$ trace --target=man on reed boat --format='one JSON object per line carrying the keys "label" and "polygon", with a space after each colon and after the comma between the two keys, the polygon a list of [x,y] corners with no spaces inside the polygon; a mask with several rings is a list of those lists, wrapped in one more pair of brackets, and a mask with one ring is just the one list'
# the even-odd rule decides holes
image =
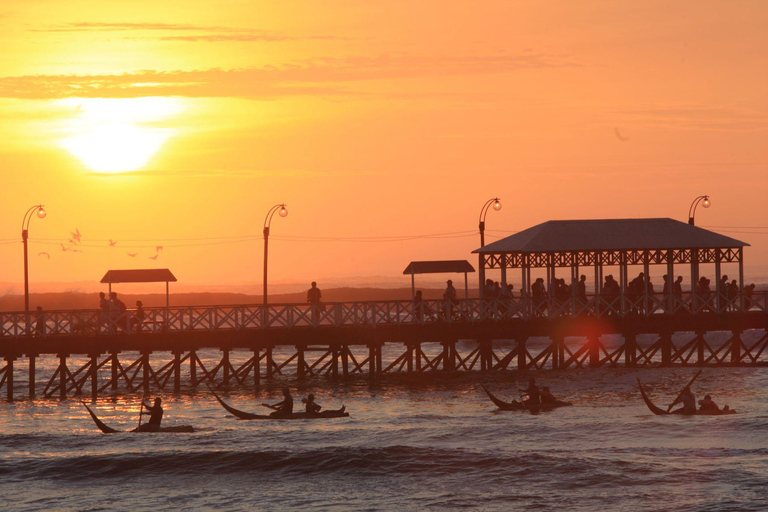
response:
{"label": "man on reed boat", "polygon": [[727,404],[721,410],[715,403],[712,399],[710,394],[706,394],[703,400],[698,401],[700,412],[723,412],[731,410]]}
{"label": "man on reed boat", "polygon": [[282,389],[284,400],[276,404],[268,406],[276,410],[269,415],[269,416],[278,418],[287,416],[293,413],[293,399],[290,393],[289,388],[286,387]]}
{"label": "man on reed boat", "polygon": [[548,386],[542,388],[540,395],[540,399],[541,405],[559,405],[558,399],[552,395]]}
{"label": "man on reed boat", "polygon": [[159,431],[161,424],[164,411],[161,405],[161,399],[159,397],[155,399],[153,407],[142,400],[142,407],[147,409],[150,415],[149,420],[138,428],[139,431],[144,432],[155,432]]}
{"label": "man on reed boat", "polygon": [[322,407],[313,400],[315,399],[314,394],[310,393],[306,398],[302,399],[302,402],[305,403],[305,412],[309,415],[315,415],[319,413]]}
{"label": "man on reed boat", "polygon": [[540,398],[540,394],[538,386],[537,386],[534,378],[530,378],[528,388],[521,391],[528,395],[528,399],[523,402],[527,407],[538,407],[541,403]]}
{"label": "man on reed boat", "polygon": [[679,409],[672,413],[691,414],[695,414],[697,409],[695,396],[688,385],[683,390],[680,395],[669,407],[670,409],[679,403],[682,403],[683,406]]}

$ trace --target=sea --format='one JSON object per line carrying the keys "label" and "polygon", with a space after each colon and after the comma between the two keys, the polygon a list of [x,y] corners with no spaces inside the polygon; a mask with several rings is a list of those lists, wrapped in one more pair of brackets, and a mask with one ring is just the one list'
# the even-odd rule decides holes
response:
{"label": "sea", "polygon": [[[241,421],[227,414],[204,386],[176,395],[163,393],[164,425],[194,425],[194,434],[101,434],[76,397],[63,401],[44,399],[0,402],[0,511],[308,510],[346,511],[533,510],[584,511],[768,511],[768,367],[705,367],[692,388],[698,399],[708,392],[719,406],[727,404],[739,413],[733,416],[654,416],[642,402],[636,382],[641,380],[658,406],[667,406],[698,369],[689,367],[628,369],[606,367],[597,369],[439,373],[385,376],[373,382],[366,377],[311,377],[300,382],[289,376],[263,386],[258,394],[244,386],[220,392],[231,405],[250,412],[269,412],[260,403],[280,401],[280,386],[289,385],[299,408],[300,398],[314,392],[317,402],[329,410],[345,405],[350,417],[315,421]],[[498,411],[480,388],[484,384],[503,400],[514,400],[531,376],[574,406],[538,414]],[[138,425],[140,395],[118,394],[99,398],[92,407],[108,426],[128,430]],[[221,354],[213,351],[200,353],[207,367],[214,366]]]}

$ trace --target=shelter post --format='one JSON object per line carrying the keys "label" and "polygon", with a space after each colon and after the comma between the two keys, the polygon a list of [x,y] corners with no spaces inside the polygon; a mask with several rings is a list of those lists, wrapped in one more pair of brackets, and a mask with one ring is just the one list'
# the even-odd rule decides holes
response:
{"label": "shelter post", "polygon": [[466,272],[464,272],[465,292],[465,299],[467,299],[469,298],[468,293],[468,273]]}
{"label": "shelter post", "polygon": [[743,255],[743,248],[738,248],[739,272],[739,307],[740,311],[745,311],[744,283]]}
{"label": "shelter post", "polygon": [[674,268],[674,251],[670,249],[667,253],[667,289],[665,295],[665,300],[667,305],[665,309],[668,314],[673,313],[675,309],[674,298],[674,291],[673,293],[675,279]]}
{"label": "shelter post", "polygon": [[716,249],[715,254],[716,257],[715,262],[715,281],[716,279],[715,294],[716,298],[715,303],[715,307],[717,312],[721,312],[725,303],[725,290],[721,286],[721,253],[720,249]]}

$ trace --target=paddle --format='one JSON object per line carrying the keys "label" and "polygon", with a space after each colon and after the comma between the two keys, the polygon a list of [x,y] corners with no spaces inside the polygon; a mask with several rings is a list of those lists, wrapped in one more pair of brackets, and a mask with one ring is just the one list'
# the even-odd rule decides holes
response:
{"label": "paddle", "polygon": [[520,397],[523,408],[527,410],[527,407],[526,402],[524,396],[525,394],[521,391],[518,380],[516,380],[516,385],[519,397]]}
{"label": "paddle", "polygon": [[278,407],[264,403],[261,404],[261,405],[268,408],[275,410],[278,410]]}
{"label": "paddle", "polygon": [[690,381],[687,386],[683,388],[683,389],[676,398],[671,405],[668,406],[667,411],[668,412],[670,412],[674,404],[679,400],[683,393],[683,392],[686,388],[690,388],[690,387],[698,377],[701,374],[702,370],[699,370]]}
{"label": "paddle", "polygon": [[146,398],[146,394],[145,393],[142,397],[141,401],[140,410],[140,414],[137,428],[140,428],[141,426],[142,419],[144,407],[144,402]]}

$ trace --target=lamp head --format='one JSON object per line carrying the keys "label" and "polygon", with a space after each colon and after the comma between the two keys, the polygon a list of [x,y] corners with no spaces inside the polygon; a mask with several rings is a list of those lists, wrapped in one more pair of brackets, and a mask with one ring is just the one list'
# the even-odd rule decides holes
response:
{"label": "lamp head", "polygon": [[281,206],[279,212],[278,212],[281,217],[286,217],[288,214],[288,212],[285,204],[284,204],[282,205]]}
{"label": "lamp head", "polygon": [[702,205],[704,208],[708,208],[711,206],[711,202],[708,197],[709,196],[704,196],[704,200],[702,201]]}
{"label": "lamp head", "polygon": [[493,205],[493,209],[497,211],[499,211],[502,207],[502,205],[499,198],[495,198]]}
{"label": "lamp head", "polygon": [[40,205],[37,211],[37,216],[42,219],[46,217],[47,213],[43,206],[41,205]]}

